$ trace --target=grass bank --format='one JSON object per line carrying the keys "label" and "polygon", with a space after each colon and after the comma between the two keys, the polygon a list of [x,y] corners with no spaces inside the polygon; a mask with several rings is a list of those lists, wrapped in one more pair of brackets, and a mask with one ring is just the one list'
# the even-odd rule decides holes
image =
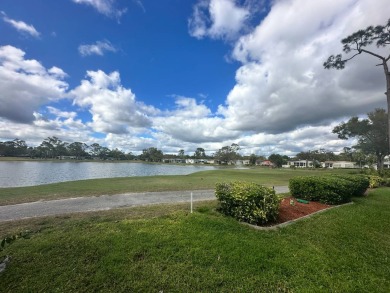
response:
{"label": "grass bank", "polygon": [[242,180],[254,182],[268,186],[288,185],[289,179],[296,176],[302,176],[332,172],[349,172],[346,170],[305,170],[256,168],[254,169],[224,169],[220,170],[204,171],[188,175],[172,176],[157,176],[135,177],[101,179],[85,180],[59,183],[29,187],[7,188],[0,188],[0,205],[13,204],[33,201],[75,197],[80,196],[109,195],[130,192],[165,191],[190,190],[213,189],[217,182],[226,181]]}
{"label": "grass bank", "polygon": [[188,214],[188,205],[167,205],[137,208],[61,217],[56,217],[0,224],[0,235],[10,234],[26,229],[35,230],[30,239],[19,239],[6,248],[0,256],[9,255],[13,258],[7,268],[0,276],[1,292],[162,292],[216,292],[390,292],[389,270],[390,248],[390,188],[381,188],[370,193],[367,197],[354,199],[354,204],[325,212],[277,231],[255,231],[215,212],[216,202],[198,203],[194,214]]}

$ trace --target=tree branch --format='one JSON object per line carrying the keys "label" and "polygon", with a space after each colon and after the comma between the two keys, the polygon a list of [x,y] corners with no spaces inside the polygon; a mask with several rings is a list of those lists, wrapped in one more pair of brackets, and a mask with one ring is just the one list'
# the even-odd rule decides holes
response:
{"label": "tree branch", "polygon": [[356,56],[362,53],[361,52],[360,50],[359,53],[354,54],[353,56],[347,59],[341,61],[345,62],[348,61],[352,59]]}
{"label": "tree branch", "polygon": [[385,61],[385,58],[384,57],[379,55],[367,50],[363,49],[361,49],[361,53],[362,52],[369,54],[378,58],[384,61]]}

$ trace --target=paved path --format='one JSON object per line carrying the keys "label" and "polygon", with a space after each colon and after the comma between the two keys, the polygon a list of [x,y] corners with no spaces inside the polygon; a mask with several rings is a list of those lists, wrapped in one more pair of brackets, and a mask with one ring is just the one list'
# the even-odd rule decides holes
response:
{"label": "paved path", "polygon": [[[16,220],[28,218],[80,212],[106,210],[117,208],[166,203],[171,203],[190,202],[191,192],[193,195],[193,201],[198,201],[215,199],[214,190],[197,190],[195,191],[180,191],[158,192],[136,193],[130,193],[114,195],[107,195],[88,197],[78,197],[74,198],[27,203],[12,205],[0,206],[0,222]],[[288,192],[288,186],[279,186],[275,187],[276,193],[281,193]]]}

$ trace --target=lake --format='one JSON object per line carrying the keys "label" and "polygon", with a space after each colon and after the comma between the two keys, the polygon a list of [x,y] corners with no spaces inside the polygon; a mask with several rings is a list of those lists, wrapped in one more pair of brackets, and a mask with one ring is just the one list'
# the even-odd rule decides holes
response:
{"label": "lake", "polygon": [[31,186],[51,183],[89,179],[121,177],[144,176],[167,175],[186,175],[200,171],[217,169],[218,167],[201,165],[197,166],[191,165],[173,165],[117,162],[113,163],[109,162],[71,162],[39,161],[35,162],[31,161],[0,161],[0,188],[9,187]]}

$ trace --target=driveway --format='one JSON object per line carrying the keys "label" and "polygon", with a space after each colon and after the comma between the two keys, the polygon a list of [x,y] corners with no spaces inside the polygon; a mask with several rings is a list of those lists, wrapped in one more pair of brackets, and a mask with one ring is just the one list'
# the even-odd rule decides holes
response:
{"label": "driveway", "polygon": [[[0,222],[17,220],[35,217],[39,217],[64,214],[81,212],[105,210],[126,207],[149,205],[167,203],[173,203],[190,202],[192,192],[193,201],[214,200],[215,198],[214,190],[195,190],[193,191],[176,191],[158,192],[136,193],[130,193],[114,195],[108,195],[88,197],[77,197],[73,198],[47,201],[42,201],[12,205],[0,206]],[[275,186],[276,193],[283,193],[288,192],[288,186]]]}

